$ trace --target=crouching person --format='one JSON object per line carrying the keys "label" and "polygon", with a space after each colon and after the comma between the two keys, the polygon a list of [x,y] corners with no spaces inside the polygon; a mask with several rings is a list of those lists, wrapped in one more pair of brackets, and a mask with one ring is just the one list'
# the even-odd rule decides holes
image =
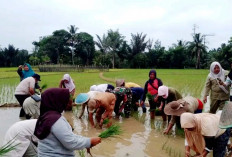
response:
{"label": "crouching person", "polygon": [[213,157],[223,157],[225,156],[226,146],[228,142],[230,135],[230,130],[220,129],[219,128],[219,122],[220,116],[218,115],[207,113],[201,113],[197,114],[189,113],[184,113],[182,114],[181,115],[181,127],[184,128],[186,141],[185,144],[185,155],[186,157],[190,157],[190,149],[194,150],[196,152],[196,156],[202,157],[206,157],[209,152],[213,150]]}
{"label": "crouching person", "polygon": [[[26,114],[27,115],[29,115],[26,117],[32,117],[34,119],[38,119],[38,118],[40,114],[40,106],[41,100],[33,99],[32,97],[28,97],[28,99],[27,97],[23,103],[23,108]],[[40,94],[39,96],[38,94],[38,98],[41,98]]]}
{"label": "crouching person", "polygon": [[80,115],[79,118],[81,118],[87,105],[88,113],[89,120],[93,128],[97,126],[94,124],[93,115],[95,111],[96,113],[96,117],[95,115],[96,120],[99,124],[100,127],[102,127],[104,119],[108,118],[109,119],[109,123],[107,125],[109,128],[112,124],[112,112],[113,114],[116,99],[115,95],[111,93],[103,92],[91,91],[87,93],[82,93],[77,96],[76,101],[77,104],[82,104],[82,110]]}
{"label": "crouching person", "polygon": [[38,140],[36,136],[34,134],[35,127],[37,120],[35,119],[31,119],[33,120],[26,120],[17,122],[10,127],[6,133],[3,143],[3,144],[12,143],[13,146],[15,146],[15,149],[12,150],[4,155],[6,157],[37,157],[37,146]]}

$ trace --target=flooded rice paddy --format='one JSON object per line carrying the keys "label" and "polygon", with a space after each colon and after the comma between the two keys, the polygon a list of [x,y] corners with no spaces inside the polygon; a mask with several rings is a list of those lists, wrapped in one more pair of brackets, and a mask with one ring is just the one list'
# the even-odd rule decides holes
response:
{"label": "flooded rice paddy", "polygon": [[[150,120],[149,113],[142,113],[139,107],[139,112],[135,114],[129,118],[114,118],[112,123],[116,123],[120,125],[123,133],[115,137],[111,137],[106,139],[102,139],[102,143],[92,148],[91,152],[94,157],[169,157],[184,157],[184,138],[180,136],[176,136],[173,134],[168,136],[162,134],[163,130],[168,125],[164,122],[163,124],[162,118],[158,115],[155,120]],[[75,109],[75,110],[63,113],[63,114],[74,128],[74,133],[85,136],[90,137],[97,136],[106,128],[100,129],[92,128],[88,122],[88,116],[86,111],[84,115],[81,120],[77,118],[80,111]],[[0,146],[8,128],[14,123],[21,120],[18,116],[19,115],[20,107],[0,107],[0,113],[1,117],[0,126],[1,126],[0,133]],[[86,149],[82,151],[85,152],[85,156],[89,156],[86,153]],[[80,152],[76,151],[77,157]]]}

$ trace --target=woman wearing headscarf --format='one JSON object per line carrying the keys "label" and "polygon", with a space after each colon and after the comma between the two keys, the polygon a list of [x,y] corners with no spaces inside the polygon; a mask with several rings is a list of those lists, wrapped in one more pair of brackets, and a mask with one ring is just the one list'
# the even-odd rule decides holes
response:
{"label": "woman wearing headscarf", "polygon": [[[144,104],[147,94],[149,94],[148,99],[150,107],[150,115],[151,119],[154,119],[155,117],[155,110],[158,105],[158,103],[154,101],[154,97],[155,99],[158,93],[158,88],[163,85],[162,81],[158,78],[157,79],[156,71],[154,70],[150,70],[149,75],[149,80],[145,83],[143,97],[141,102],[140,105],[141,107]],[[143,110],[145,109],[147,108],[143,108]]]}
{"label": "woman wearing headscarf", "polygon": [[210,67],[210,72],[208,75],[205,85],[205,89],[203,102],[206,103],[207,101],[207,97],[209,94],[210,91],[210,113],[216,113],[217,109],[218,109],[222,110],[224,106],[226,101],[229,100],[229,87],[221,85],[220,86],[220,82],[224,82],[225,80],[225,75],[224,70],[218,62],[213,62]]}
{"label": "woman wearing headscarf", "polygon": [[[173,101],[176,101],[182,98],[182,96],[176,89],[162,85],[158,89],[158,95],[155,99],[154,101],[156,102],[160,102],[159,110],[161,111],[162,115],[163,121],[166,121],[166,114],[164,113],[164,109],[165,105]],[[168,129],[168,128],[163,132],[166,134]],[[181,123],[176,123],[179,124]],[[170,116],[169,117],[170,119]]]}
{"label": "woman wearing headscarf", "polygon": [[[35,73],[32,69],[30,64],[26,63],[25,62],[24,66],[20,65],[18,68],[17,73],[18,73],[20,77],[20,81],[21,81],[26,78],[29,77],[33,76]],[[25,70],[22,70],[22,66],[24,69]]]}
{"label": "woman wearing headscarf", "polygon": [[185,156],[188,157],[190,156],[190,149],[191,149],[196,152],[196,156],[203,157],[207,156],[208,153],[213,150],[213,156],[216,157],[224,157],[225,155],[225,150],[228,140],[229,140],[230,130],[220,129],[219,128],[219,122],[220,116],[215,114],[207,113],[191,114],[193,113],[183,113],[181,116],[181,127],[184,128],[186,141],[185,142]]}
{"label": "woman wearing headscarf", "polygon": [[69,74],[66,74],[62,77],[64,78],[60,81],[59,88],[65,88],[69,90],[71,96],[70,99],[69,104],[67,106],[66,110],[71,110],[72,108],[72,104],[75,92],[75,86],[74,82]]}
{"label": "woman wearing headscarf", "polygon": [[113,90],[114,90],[114,86],[110,84],[100,84],[98,85],[93,85],[90,87],[90,91],[94,91],[105,92],[109,92]]}
{"label": "woman wearing headscarf", "polygon": [[35,134],[39,140],[38,145],[38,157],[54,157],[52,156],[60,157],[66,156],[75,157],[74,150],[76,150],[93,147],[101,142],[101,138],[98,137],[90,138],[85,137],[74,134],[71,127],[66,119],[61,114],[64,110],[68,104],[70,95],[68,89],[52,88],[42,93],[41,105],[40,110],[40,115],[36,124],[34,135]]}

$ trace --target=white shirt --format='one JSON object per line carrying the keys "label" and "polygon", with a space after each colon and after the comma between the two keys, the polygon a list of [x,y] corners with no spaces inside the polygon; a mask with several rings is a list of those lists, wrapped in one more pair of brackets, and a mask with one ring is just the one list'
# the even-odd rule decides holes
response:
{"label": "white shirt", "polygon": [[94,91],[105,92],[107,90],[108,84],[101,84],[97,85],[94,85],[90,87],[90,91]]}
{"label": "white shirt", "polygon": [[35,79],[33,77],[29,77],[25,79],[20,82],[18,86],[17,86],[15,91],[15,95],[26,95],[30,94],[29,92],[29,88],[34,89],[35,87]]}
{"label": "white shirt", "polygon": [[33,119],[31,120],[25,120],[17,122],[10,127],[6,133],[3,143],[4,144],[5,144],[10,141],[10,140],[15,139],[13,145],[15,145],[19,143],[19,145],[17,145],[15,149],[4,155],[7,157],[22,157],[26,151],[29,146],[31,141],[38,142],[38,140],[36,136],[34,134],[35,127],[37,120],[38,119]]}

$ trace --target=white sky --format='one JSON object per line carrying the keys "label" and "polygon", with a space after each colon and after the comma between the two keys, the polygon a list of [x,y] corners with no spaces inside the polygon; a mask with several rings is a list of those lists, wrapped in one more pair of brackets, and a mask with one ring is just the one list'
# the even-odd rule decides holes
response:
{"label": "white sky", "polygon": [[33,47],[32,42],[39,41],[39,36],[51,35],[53,31],[61,29],[67,29],[70,25],[74,25],[79,28],[78,32],[86,32],[90,34],[96,39],[96,34],[101,36],[110,29],[114,30],[118,29],[121,34],[126,36],[126,40],[130,43],[131,33],[136,34],[142,32],[155,41],[159,39],[166,49],[179,40],[192,41],[193,26],[195,23],[198,27],[195,33],[210,34],[215,35],[206,37],[208,48],[217,48],[223,43],[227,43],[232,35],[232,0],[0,0],[0,48],[8,47],[8,44],[12,44],[17,48],[31,51]]}

